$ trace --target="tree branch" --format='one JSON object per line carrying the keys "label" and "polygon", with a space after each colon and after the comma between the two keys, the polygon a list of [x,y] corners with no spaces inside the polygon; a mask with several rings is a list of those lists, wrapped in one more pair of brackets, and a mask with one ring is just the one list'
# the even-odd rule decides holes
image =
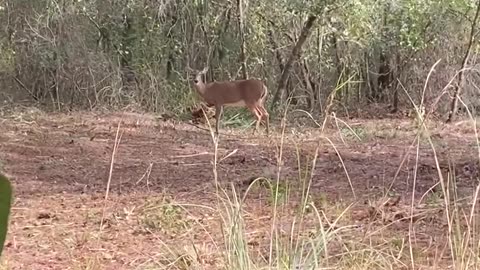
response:
{"label": "tree branch", "polygon": [[311,29],[317,17],[316,15],[310,15],[306,21],[303,28],[302,27],[301,33],[297,42],[292,50],[291,54],[283,70],[279,81],[277,90],[274,95],[271,105],[270,109],[272,109],[278,101],[285,89],[286,85],[292,65],[299,55],[303,45],[311,31]]}
{"label": "tree branch", "polygon": [[451,107],[449,113],[446,123],[452,122],[455,116],[458,109],[458,99],[461,93],[464,83],[464,70],[468,62],[473,44],[476,26],[480,12],[480,0],[477,3],[476,13],[472,22],[470,32],[469,40],[465,54],[463,58],[460,70],[458,76],[458,82],[455,87],[453,99],[451,103]]}

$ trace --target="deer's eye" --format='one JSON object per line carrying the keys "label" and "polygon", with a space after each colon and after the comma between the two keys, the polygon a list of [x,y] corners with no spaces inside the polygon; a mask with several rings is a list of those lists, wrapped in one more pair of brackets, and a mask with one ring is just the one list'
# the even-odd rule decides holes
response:
{"label": "deer's eye", "polygon": [[199,80],[195,79],[193,81],[195,84],[199,82],[197,81]]}

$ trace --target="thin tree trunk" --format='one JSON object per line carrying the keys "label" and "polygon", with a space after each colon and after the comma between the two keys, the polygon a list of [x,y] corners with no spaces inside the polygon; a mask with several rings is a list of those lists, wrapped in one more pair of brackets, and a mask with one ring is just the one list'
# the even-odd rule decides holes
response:
{"label": "thin tree trunk", "polygon": [[301,65],[301,70],[303,78],[303,82],[307,90],[307,102],[309,109],[310,112],[314,112],[313,111],[315,107],[315,90],[312,83],[311,76],[310,71],[309,73],[308,63],[304,60]]}
{"label": "thin tree trunk", "polygon": [[386,97],[386,92],[387,90],[390,86],[393,79],[392,71],[390,63],[390,55],[388,55],[384,52],[380,52],[379,60],[379,64],[377,82],[377,87],[378,93],[377,91],[378,96],[376,101],[379,102],[384,102]]}
{"label": "thin tree trunk", "polygon": [[[231,16],[231,9],[229,6],[225,12],[225,20],[224,18],[225,23],[223,27],[219,28],[218,34],[217,35],[219,39],[219,40],[223,40],[223,36],[225,32],[226,33],[230,24]],[[222,45],[222,43],[216,45],[216,51],[219,64],[221,64],[225,56],[225,51]]]}
{"label": "thin tree trunk", "polygon": [[247,79],[248,77],[247,70],[246,55],[245,51],[246,51],[245,31],[244,20],[244,14],[243,1],[245,0],[237,0],[238,14],[239,30],[241,42],[240,53],[240,58],[242,70],[242,75],[243,79]]}
{"label": "thin tree trunk", "polygon": [[277,90],[274,95],[271,105],[271,110],[275,106],[285,89],[286,83],[288,79],[290,70],[292,66],[294,60],[299,56],[301,49],[307,38],[310,33],[312,27],[314,22],[318,17],[314,15],[310,15],[305,23],[304,27],[302,29],[301,33],[297,42],[292,50],[291,54],[282,72],[281,77],[279,81]]}
{"label": "thin tree trunk", "polygon": [[[319,30],[317,30],[317,47],[318,53],[317,58],[318,56],[318,61],[321,63],[323,54],[323,46],[324,40],[323,33],[323,29]],[[321,87],[315,87],[316,89],[315,93],[314,94],[315,99],[314,102],[316,102],[319,106],[320,113],[324,112],[323,111],[323,105],[321,100]],[[322,67],[320,63],[318,66],[317,74],[323,74]],[[320,86],[321,82],[319,80],[318,85]]]}
{"label": "thin tree trunk", "polygon": [[[277,60],[280,72],[282,72],[283,71],[285,66],[284,64],[284,60],[278,45],[275,39],[273,32],[271,28],[268,28],[267,32],[272,48],[272,52],[273,50],[276,60]],[[273,27],[275,26],[273,22],[269,21],[269,22],[272,28]]]}
{"label": "thin tree trunk", "polygon": [[[205,46],[209,51],[211,47],[211,45],[208,32],[206,27],[205,18],[206,14],[205,10],[199,9],[197,10],[198,14],[200,23],[201,32],[202,31],[205,44]],[[209,68],[206,74],[205,73],[206,78],[209,78],[209,80],[213,81],[215,80],[214,73],[214,69],[213,68]],[[210,52],[208,52],[206,58],[204,66],[209,66],[210,64],[211,57]],[[208,1],[204,3],[207,3],[204,5],[208,5]]]}
{"label": "thin tree trunk", "polygon": [[[271,28],[268,28],[267,32],[272,46],[276,60],[277,60],[280,72],[282,72],[285,68],[284,58],[275,39],[272,29],[272,28],[276,28],[275,24],[272,20],[268,20],[264,19],[270,24]],[[292,87],[292,81],[288,78],[285,87],[287,92],[287,96],[290,96]],[[296,97],[292,96],[292,97],[291,104],[296,106],[297,102]]]}
{"label": "thin tree trunk", "polygon": [[457,84],[455,88],[454,93],[453,99],[451,103],[451,106],[448,117],[446,121],[448,123],[452,122],[457,112],[458,108],[458,99],[460,95],[464,85],[464,69],[468,62],[470,56],[474,38],[476,25],[480,12],[480,0],[477,3],[476,13],[471,25],[469,41],[461,66],[458,76]]}
{"label": "thin tree trunk", "polygon": [[391,112],[394,113],[398,112],[399,97],[398,92],[398,81],[400,74],[401,71],[399,70],[400,66],[400,54],[397,50],[396,57],[396,64],[395,62],[396,67],[395,78],[397,78],[397,80],[393,79],[392,81],[394,94],[393,97],[393,107]]}
{"label": "thin tree trunk", "polygon": [[[338,85],[337,86],[342,84],[343,82],[343,78],[348,76],[348,74],[345,74],[345,66],[342,62],[340,57],[340,53],[338,45],[338,40],[335,32],[333,32],[331,38],[331,44],[333,48],[334,52],[334,64],[336,68],[336,81]],[[335,95],[335,98],[341,101],[344,95],[344,91],[338,91],[338,94]]]}
{"label": "thin tree trunk", "polygon": [[127,89],[130,94],[132,94],[132,87],[131,83],[135,81],[136,75],[134,70],[131,64],[133,58],[131,48],[135,38],[133,33],[134,29],[132,27],[134,20],[129,13],[122,14],[124,19],[123,26],[122,37],[120,48],[122,52],[128,52],[121,54],[120,64],[122,71],[122,83],[126,90]]}

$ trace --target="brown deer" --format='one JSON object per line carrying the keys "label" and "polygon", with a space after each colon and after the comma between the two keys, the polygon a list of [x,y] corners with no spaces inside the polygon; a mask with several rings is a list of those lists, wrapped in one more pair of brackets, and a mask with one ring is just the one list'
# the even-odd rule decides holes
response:
{"label": "brown deer", "polygon": [[218,136],[219,123],[222,116],[224,107],[247,107],[257,118],[255,129],[253,131],[253,135],[258,128],[262,119],[265,118],[267,135],[269,135],[269,115],[264,106],[264,103],[267,97],[268,91],[266,86],[262,81],[255,79],[228,81],[205,83],[202,77],[208,70],[207,66],[201,71],[196,73],[195,79],[193,80],[195,89],[204,100],[209,107],[215,106],[216,130],[216,135]]}

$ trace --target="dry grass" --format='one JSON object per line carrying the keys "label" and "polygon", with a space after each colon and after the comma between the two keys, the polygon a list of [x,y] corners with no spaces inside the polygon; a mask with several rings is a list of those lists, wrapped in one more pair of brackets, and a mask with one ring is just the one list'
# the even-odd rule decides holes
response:
{"label": "dry grass", "polygon": [[[211,163],[215,155],[211,134],[188,125],[132,113],[96,114],[92,113],[52,114],[32,111],[5,115],[1,123],[6,131],[0,135],[1,160],[7,174],[12,177],[15,190],[15,201],[2,268],[10,269],[233,269],[264,269],[270,267],[289,269],[309,265],[331,269],[441,269],[454,264],[460,269],[468,269],[475,261],[471,252],[477,240],[477,209],[473,206],[478,169],[476,141],[470,122],[446,126],[431,122],[427,123],[430,136],[421,137],[417,146],[411,148],[419,125],[408,119],[364,121],[351,119],[340,128],[333,124],[322,133],[315,129],[306,129],[301,133],[291,133],[292,127],[286,127],[283,139],[279,130],[270,138],[250,135],[250,130],[242,132],[225,129],[218,144],[216,173],[219,185],[215,184]],[[120,142],[112,163],[112,155],[116,142]],[[446,177],[439,186],[439,171]],[[109,196],[104,198],[109,178]]]}

